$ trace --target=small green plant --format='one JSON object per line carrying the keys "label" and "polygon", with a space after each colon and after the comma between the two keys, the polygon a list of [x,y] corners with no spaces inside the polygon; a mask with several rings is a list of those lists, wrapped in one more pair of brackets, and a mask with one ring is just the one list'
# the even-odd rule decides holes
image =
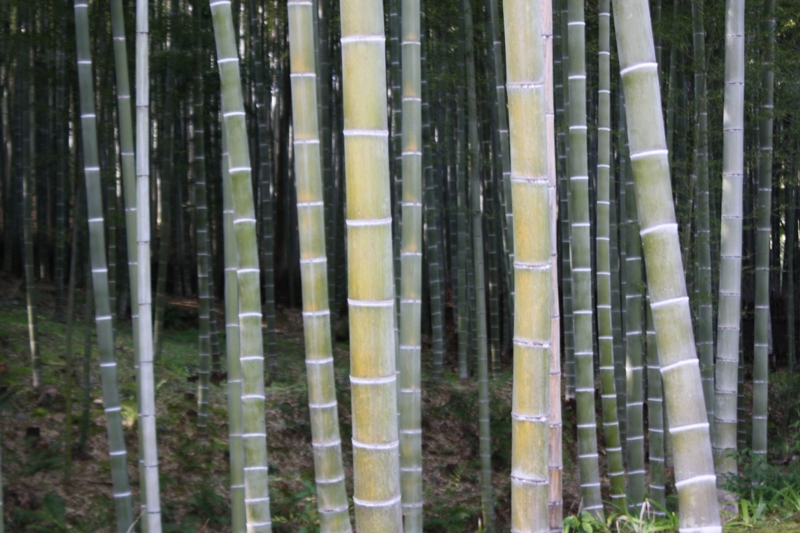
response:
{"label": "small green plant", "polygon": [[19,509],[15,512],[11,521],[7,525],[9,531],[41,532],[43,533],[66,532],[68,528],[66,520],[66,505],[62,498],[56,493],[47,493],[42,500],[40,508],[32,510]]}
{"label": "small green plant", "polygon": [[594,517],[593,515],[586,511],[582,511],[579,515],[566,517],[563,522],[563,533],[602,533],[609,531],[608,525]]}

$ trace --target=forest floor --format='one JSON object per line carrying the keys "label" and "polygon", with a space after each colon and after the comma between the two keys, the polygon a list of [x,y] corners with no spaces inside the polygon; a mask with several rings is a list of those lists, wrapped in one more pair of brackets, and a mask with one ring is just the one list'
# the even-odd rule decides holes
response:
{"label": "forest floor", "polygon": [[[43,284],[39,288],[38,337],[43,366],[43,392],[34,393],[31,387],[30,359],[24,285],[21,280],[0,277],[0,426],[6,532],[37,531],[112,532],[114,525],[110,470],[93,322],[90,327],[92,347],[87,441],[84,449],[71,453],[70,479],[65,481],[65,381],[66,326],[53,320],[54,289]],[[195,300],[172,298],[168,299],[163,350],[155,364],[160,482],[164,532],[230,532],[228,494],[227,405],[224,375],[214,374],[207,434],[197,432],[197,308]],[[480,507],[479,461],[477,427],[477,382],[457,380],[455,354],[448,355],[444,380],[434,383],[428,348],[423,350],[423,447],[425,530],[433,532],[479,531]],[[315,531],[317,519],[303,346],[302,314],[279,307],[277,320],[278,376],[267,388],[266,410],[273,532]],[[500,374],[490,383],[495,502],[499,531],[507,530],[510,516],[511,360],[505,359]],[[130,323],[117,323],[116,351],[123,420],[134,499],[138,502],[136,410]],[[335,348],[337,392],[348,493],[352,495],[352,464],[348,343],[337,342]],[[85,294],[78,291],[72,339],[73,367],[72,440],[77,442],[83,408],[80,386],[84,353]],[[576,460],[574,401],[564,403],[564,511],[567,516],[579,512]],[[605,471],[604,446],[600,437],[601,472]],[[758,531],[800,532],[796,523],[793,529],[766,529]]]}

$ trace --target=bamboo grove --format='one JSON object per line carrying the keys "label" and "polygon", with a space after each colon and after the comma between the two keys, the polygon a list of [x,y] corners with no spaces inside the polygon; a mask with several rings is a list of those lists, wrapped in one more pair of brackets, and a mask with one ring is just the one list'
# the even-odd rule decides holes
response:
{"label": "bamboo grove", "polygon": [[[13,1],[0,4],[0,255],[0,268],[24,290],[28,333],[26,387],[39,392],[51,384],[71,390],[73,377],[48,384],[39,339],[42,321],[73,323],[76,285],[89,293],[96,336],[108,448],[116,532],[162,530],[159,466],[177,460],[159,451],[159,361],[169,329],[168,299],[178,297],[198,302],[196,439],[227,442],[231,525],[234,532],[272,532],[268,401],[272,385],[283,381],[276,330],[282,309],[301,310],[316,499],[322,532],[426,530],[426,393],[449,381],[476,382],[480,522],[484,531],[562,532],[565,472],[576,469],[581,509],[601,519],[616,506],[638,512],[649,501],[661,513],[675,493],[682,532],[721,532],[717,489],[737,470],[736,449],[768,457],[771,373],[796,369],[795,288],[798,253],[798,128],[791,105],[796,99],[798,24],[790,2],[673,0],[206,0]],[[510,467],[501,481],[493,467],[492,403],[498,381],[512,379]],[[119,386],[119,329],[131,329],[136,397],[125,398]],[[212,381],[227,372],[227,430],[211,424]],[[136,404],[138,458],[127,451],[121,411],[127,399]],[[350,389],[352,436],[342,432],[337,389]],[[349,379],[337,380],[335,363],[345,364]],[[561,421],[564,406],[574,406],[574,421]],[[52,294],[52,313],[38,306]]]}

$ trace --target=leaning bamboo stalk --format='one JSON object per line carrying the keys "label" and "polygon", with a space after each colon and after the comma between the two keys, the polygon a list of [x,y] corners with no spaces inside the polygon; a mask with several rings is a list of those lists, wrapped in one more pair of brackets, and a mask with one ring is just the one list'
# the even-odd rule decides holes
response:
{"label": "leaning bamboo stalk", "polygon": [[326,251],[323,177],[322,171],[316,84],[316,65],[313,32],[314,9],[308,0],[289,0],[288,9],[295,163],[301,276],[303,288],[303,315],[305,335],[309,405],[321,531],[335,533],[351,531],[342,459],[335,385],[328,289],[328,272]]}
{"label": "leaning bamboo stalk", "polygon": [[673,205],[659,84],[648,5],[646,0],[616,0],[613,6],[629,134],[630,157],[634,179],[648,284],[669,419],[669,429],[673,438],[675,461],[675,485],[678,492],[681,530],[685,533],[721,533],[721,528],[707,418],[705,412],[701,377],[697,358],[677,227]]}
{"label": "leaning bamboo stalk", "polygon": [[113,325],[113,313],[109,297],[109,286],[102,198],[103,194],[100,171],[97,136],[97,123],[94,100],[94,83],[89,33],[88,1],[84,0],[75,0],[74,4],[76,41],[80,95],[80,108],[84,170],[87,200],[91,270],[94,300],[95,320],[100,358],[100,371],[102,383],[104,408],[106,415],[117,529],[118,533],[126,533],[133,522],[132,499],[127,468],[127,455],[123,429],[119,394]]}
{"label": "leaning bamboo stalk", "polygon": [[149,79],[149,24],[148,1],[136,0],[136,125],[135,166],[136,172],[137,236],[139,340],[138,362],[139,366],[138,384],[140,406],[139,425],[143,450],[140,470],[145,476],[140,482],[144,496],[146,517],[143,521],[149,533],[161,533],[161,515],[156,428],[152,309],[150,259],[150,152]]}
{"label": "leaning bamboo stalk", "polygon": [[743,212],[744,132],[744,70],[745,66],[744,39],[745,21],[744,0],[727,0],[726,5],[725,30],[725,91],[723,119],[723,151],[719,296],[717,349],[715,371],[715,397],[713,439],[716,473],[720,475],[735,475],[737,471],[737,460],[731,452],[737,450],[737,423],[738,371],[741,307]]}
{"label": "leaning bamboo stalk", "polygon": [[549,411],[548,382],[552,336],[551,225],[546,120],[545,64],[542,49],[539,2],[511,0],[504,3],[504,19],[507,59],[512,197],[514,217],[515,268],[514,380],[512,404],[511,530],[516,531],[546,532],[550,527],[548,508],[548,420]]}
{"label": "leaning bamboo stalk", "polygon": [[229,162],[228,171],[233,203],[233,219],[238,265],[237,276],[239,300],[239,317],[240,360],[242,376],[242,390],[241,401],[243,417],[244,478],[247,525],[248,533],[266,533],[271,531],[270,502],[268,486],[266,440],[266,426],[264,416],[264,352],[261,328],[262,321],[260,287],[260,276],[251,172],[239,62],[230,3],[228,0],[210,0],[221,86],[223,127],[226,131]]}
{"label": "leaning bamboo stalk", "polygon": [[341,0],[341,37],[342,53],[347,243],[351,361],[354,491],[356,529],[360,531],[399,531],[402,522],[399,468],[395,350],[395,301],[394,296],[388,136],[386,110],[385,47],[383,6],[380,0]]}

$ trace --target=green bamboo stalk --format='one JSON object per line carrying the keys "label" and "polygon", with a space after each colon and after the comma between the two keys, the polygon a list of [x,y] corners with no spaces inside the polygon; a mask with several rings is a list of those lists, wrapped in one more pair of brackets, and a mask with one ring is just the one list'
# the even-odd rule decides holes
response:
{"label": "green bamboo stalk", "polygon": [[127,455],[123,431],[116,364],[112,312],[109,299],[109,287],[102,198],[102,194],[97,137],[97,126],[94,101],[94,83],[90,45],[88,4],[86,0],[74,0],[75,28],[80,96],[80,107],[84,171],[88,211],[90,253],[95,315],[104,405],[106,415],[117,529],[117,533],[126,533],[133,522],[132,501],[127,469]]}
{"label": "green bamboo stalk", "polygon": [[251,172],[239,63],[230,0],[210,0],[217,54],[217,63],[220,75],[223,127],[226,132],[229,161],[228,171],[234,210],[233,219],[238,265],[238,274],[240,358],[242,378],[242,392],[241,399],[243,418],[244,477],[247,526],[248,533],[267,533],[271,531],[270,502],[268,487],[266,441],[266,428],[264,416],[264,361],[261,328],[262,320],[258,252]]}
{"label": "green bamboo stalk", "polygon": [[639,233],[639,220],[634,185],[634,176],[630,167],[629,146],[623,148],[623,163],[626,167],[626,211],[627,215],[626,248],[626,377],[626,455],[627,459],[629,508],[638,509],[645,500],[644,431],[643,410],[644,403],[643,362],[643,303],[644,281],[642,277],[642,242]]}
{"label": "green bamboo stalk", "polygon": [[646,327],[647,340],[646,347],[648,419],[650,476],[649,491],[649,500],[657,504],[653,512],[657,516],[665,516],[665,512],[661,509],[666,509],[665,485],[664,430],[664,412],[661,370],[658,353],[649,294],[646,301],[647,322]]}
{"label": "green bamboo stalk", "polygon": [[701,377],[692,330],[691,313],[685,286],[685,279],[672,197],[660,94],[648,5],[646,0],[616,0],[613,6],[620,65],[629,131],[630,157],[633,173],[647,277],[664,389],[667,402],[669,429],[673,437],[675,461],[675,484],[678,494],[681,530],[685,532],[721,533],[708,422],[702,407],[704,403]]}
{"label": "green bamboo stalk", "polygon": [[204,112],[202,84],[202,69],[198,68],[194,90],[193,139],[194,154],[193,159],[193,172],[195,196],[195,214],[199,315],[199,331],[198,408],[197,426],[200,432],[207,431],[209,397],[210,391],[211,348],[210,335],[211,305],[213,301],[210,291],[210,262],[208,208],[206,190]]}
{"label": "green bamboo stalk", "polygon": [[402,169],[402,216],[400,257],[401,261],[398,408],[399,408],[400,476],[405,532],[422,532],[422,446],[421,421],[421,322],[422,284],[422,174],[421,59],[420,0],[403,0],[401,11],[401,28],[400,35],[402,78],[402,136]]}
{"label": "green bamboo stalk", "polygon": [[494,497],[492,483],[490,416],[488,379],[488,345],[487,334],[483,231],[481,199],[479,142],[475,78],[475,65],[473,45],[473,21],[471,0],[463,0],[463,5],[465,24],[465,48],[467,95],[469,159],[472,230],[472,257],[474,288],[475,312],[469,315],[475,319],[476,329],[469,328],[475,333],[476,363],[478,377],[479,427],[479,450],[481,466],[481,488],[482,520],[484,531],[491,533],[495,531]]}
{"label": "green bamboo stalk", "polygon": [[697,133],[694,160],[696,220],[697,280],[695,291],[698,310],[697,341],[701,372],[703,377],[704,396],[708,421],[712,420],[714,405],[714,349],[712,303],[710,217],[708,166],[708,135],[705,38],[704,27],[704,0],[694,0],[692,4],[692,14],[694,37],[695,100],[697,108]]}
{"label": "green bamboo stalk", "polygon": [[306,360],[313,447],[321,531],[334,533],[351,531],[342,460],[335,386],[327,276],[328,272],[326,252],[324,195],[316,84],[316,66],[313,33],[314,7],[305,0],[289,0],[288,9],[296,183],[300,246],[300,264],[303,289],[303,313],[306,344]]}
{"label": "green bamboo stalk", "polygon": [[791,183],[786,185],[787,189],[786,228],[787,233],[786,238],[786,271],[787,275],[785,292],[787,299],[787,353],[789,371],[794,372],[796,362],[795,329],[794,272],[794,257],[796,252],[797,234],[796,206],[797,198],[797,189],[795,184]]}
{"label": "green bamboo stalk", "polygon": [[548,389],[552,332],[552,310],[551,225],[546,118],[545,60],[543,55],[539,3],[520,0],[504,1],[504,18],[509,106],[511,173],[515,252],[514,272],[516,292],[514,318],[514,380],[512,402],[511,531],[546,532],[550,527],[548,508],[549,450],[545,443],[548,437],[549,393]]}
{"label": "green bamboo stalk", "polygon": [[568,0],[569,93],[569,175],[570,179],[571,265],[574,324],[575,388],[577,403],[578,427],[578,453],[579,473],[584,510],[590,512],[602,520],[603,508],[600,491],[597,445],[597,432],[594,400],[593,337],[592,326],[593,318],[590,245],[590,218],[589,205],[586,109],[585,30],[583,1],[578,0]]}
{"label": "green bamboo stalk", "polygon": [[465,74],[465,50],[464,21],[462,17],[459,21],[459,41],[457,47],[457,79],[462,80],[457,84],[456,115],[456,160],[455,173],[457,200],[457,259],[458,263],[457,288],[457,311],[458,363],[459,379],[465,380],[469,378],[469,315],[468,273],[469,221],[466,215],[467,207],[466,148],[465,127],[465,114],[463,108],[466,99],[463,81]]}
{"label": "green bamboo stalk", "polygon": [[390,161],[390,171],[393,181],[393,200],[392,207],[394,274],[396,308],[395,331],[396,343],[395,347],[399,358],[400,297],[401,277],[402,273],[401,256],[402,224],[402,201],[403,193],[402,188],[403,172],[402,108],[402,96],[401,47],[400,43],[401,37],[402,15],[400,11],[403,0],[389,0],[389,58],[390,62],[389,81],[391,85],[391,112],[392,116],[391,129]]}
{"label": "green bamboo stalk", "polygon": [[346,207],[351,365],[354,491],[356,529],[360,531],[400,531],[402,522],[397,417],[397,385],[395,355],[395,303],[392,271],[393,265],[388,136],[386,109],[385,48],[383,4],[380,0],[341,0],[341,29],[346,187]]}
{"label": "green bamboo stalk", "polygon": [[628,145],[623,92],[619,90],[617,99],[618,123],[618,144],[617,151],[619,159],[618,168],[618,181],[619,185],[618,204],[618,214],[620,278],[620,302],[621,314],[626,318],[621,323],[622,333],[625,339],[625,349],[619,352],[620,358],[615,363],[617,367],[617,388],[621,442],[623,449],[623,453],[627,458],[627,437],[628,433],[627,420],[627,375],[626,370],[627,360],[627,298],[628,286],[627,275],[628,271],[627,264],[628,221],[627,206],[627,184],[629,180],[630,166],[627,162]]}
{"label": "green bamboo stalk", "polygon": [[140,490],[145,507],[143,511],[146,515],[142,521],[147,533],[161,533],[161,518],[156,425],[154,371],[150,253],[150,189],[149,178],[150,156],[149,77],[149,26],[148,1],[136,0],[136,125],[135,164],[136,172],[138,280],[139,350],[138,354],[139,372],[137,381],[139,393],[139,428],[141,443]]}
{"label": "green bamboo stalk", "polygon": [[226,346],[228,378],[227,382],[229,438],[230,480],[232,527],[233,533],[244,533],[246,529],[245,480],[245,462],[243,442],[244,427],[242,405],[242,372],[239,328],[239,290],[237,277],[238,263],[235,237],[233,200],[229,172],[229,161],[226,131],[223,127],[222,135],[223,139],[222,168],[223,243],[225,260],[224,282]]}
{"label": "green bamboo stalk", "polygon": [[745,11],[744,0],[727,0],[726,5],[725,30],[725,94],[723,114],[723,150],[719,298],[716,364],[715,369],[715,390],[714,425],[712,435],[716,474],[721,476],[737,474],[737,460],[731,452],[737,450],[737,424],[738,374],[741,309],[743,210],[745,55],[744,51]]}
{"label": "green bamboo stalk", "polygon": [[610,40],[610,0],[599,0],[599,41],[598,134],[597,193],[596,206],[597,220],[596,239],[597,261],[597,296],[598,332],[603,423],[612,500],[625,498],[625,474],[619,430],[614,358],[614,333],[612,323],[610,196],[611,124]]}
{"label": "green bamboo stalk", "polygon": [[[761,101],[759,113],[759,144],[760,148],[757,211],[755,321],[755,342],[753,380],[753,425],[752,450],[759,457],[766,458],[767,449],[768,385],[769,373],[768,362],[770,306],[769,295],[770,244],[772,197],[772,177],[774,84],[775,12],[775,0],[766,0],[762,30],[766,41],[765,48],[762,52],[761,78],[762,86]],[[777,247],[779,243],[773,243],[773,247]]]}

